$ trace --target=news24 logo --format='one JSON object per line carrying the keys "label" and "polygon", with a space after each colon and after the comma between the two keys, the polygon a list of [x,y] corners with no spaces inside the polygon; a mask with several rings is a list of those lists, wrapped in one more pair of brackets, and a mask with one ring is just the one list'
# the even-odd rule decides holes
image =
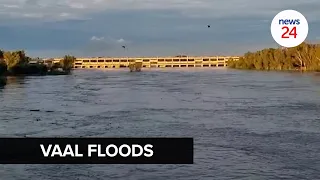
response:
{"label": "news24 logo", "polygon": [[306,19],[300,12],[293,10],[284,10],[277,14],[274,18],[271,24],[271,33],[274,40],[280,45],[288,48],[297,46],[304,42],[307,37],[308,33],[308,23]]}

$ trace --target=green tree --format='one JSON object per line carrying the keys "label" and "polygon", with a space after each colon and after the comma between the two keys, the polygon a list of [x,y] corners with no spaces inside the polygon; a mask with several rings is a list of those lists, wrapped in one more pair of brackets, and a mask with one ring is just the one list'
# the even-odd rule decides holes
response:
{"label": "green tree", "polygon": [[73,65],[76,59],[74,56],[66,55],[60,62],[60,64],[63,70],[67,72],[70,72],[73,67]]}
{"label": "green tree", "polygon": [[20,51],[14,51],[12,52],[8,51],[2,52],[0,54],[0,57],[2,53],[2,55],[4,60],[6,64],[8,70],[10,71],[14,68],[18,66],[24,66],[28,64],[31,58],[26,56],[25,52],[22,50],[18,50]]}
{"label": "green tree", "polygon": [[15,52],[11,52],[7,51],[3,53],[5,64],[6,62],[7,68],[10,72],[12,69],[13,68],[19,64],[20,62],[20,57],[19,53]]}
{"label": "green tree", "polygon": [[31,58],[27,56],[26,55],[25,51],[24,50],[20,50],[15,52],[18,54],[19,54],[20,60],[19,64],[21,65],[25,65],[29,63],[29,60],[31,60]]}
{"label": "green tree", "polygon": [[[258,70],[263,70],[264,69],[263,64],[263,58],[260,56],[257,56],[254,60],[254,68]],[[262,53],[260,51],[256,52],[260,55]]]}

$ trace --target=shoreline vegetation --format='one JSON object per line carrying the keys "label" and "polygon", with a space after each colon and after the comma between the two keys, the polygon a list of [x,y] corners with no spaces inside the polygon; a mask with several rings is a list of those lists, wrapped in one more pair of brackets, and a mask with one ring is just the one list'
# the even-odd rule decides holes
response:
{"label": "shoreline vegetation", "polygon": [[268,71],[272,70],[277,71],[301,71],[320,72],[320,44],[311,44],[303,43],[298,46],[291,48],[277,48],[279,49],[269,48],[264,49],[254,52],[249,52],[245,53],[243,57],[242,57],[237,61],[232,60],[232,59],[228,61],[228,67],[234,69],[257,70],[263,70]]}
{"label": "shoreline vegetation", "polygon": [[[4,51],[0,50],[0,87],[6,85],[6,76],[33,76],[56,75],[66,75],[70,74],[73,67],[73,64],[76,59],[74,56],[67,55],[59,62],[54,63],[53,59],[50,60],[42,61],[38,58],[34,59],[27,56],[23,50],[15,51]],[[37,63],[31,63],[35,61]]]}
{"label": "shoreline vegetation", "polygon": [[[268,48],[253,52],[247,52],[237,61],[230,59],[228,61],[228,68],[249,70],[278,71],[301,71],[320,72],[320,44],[309,44],[305,42],[296,47],[290,48]],[[53,59],[42,61],[38,58],[31,58],[27,56],[23,50],[19,51],[4,51],[0,50],[0,87],[6,85],[6,76],[30,76],[41,75],[39,76],[48,75],[66,75],[70,74],[76,59],[74,56],[66,55],[63,59],[56,63]],[[133,63],[129,65],[130,72],[140,72],[142,67],[142,63]]]}

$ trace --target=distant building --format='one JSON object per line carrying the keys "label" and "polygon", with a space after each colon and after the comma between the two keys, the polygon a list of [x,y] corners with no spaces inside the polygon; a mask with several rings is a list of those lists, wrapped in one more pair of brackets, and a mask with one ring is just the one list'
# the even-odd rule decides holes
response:
{"label": "distant building", "polygon": [[29,64],[39,64],[38,61],[39,60],[31,60],[30,59]]}
{"label": "distant building", "polygon": [[30,61],[29,59],[29,64],[43,64],[44,62],[44,60],[40,59],[31,59]]}

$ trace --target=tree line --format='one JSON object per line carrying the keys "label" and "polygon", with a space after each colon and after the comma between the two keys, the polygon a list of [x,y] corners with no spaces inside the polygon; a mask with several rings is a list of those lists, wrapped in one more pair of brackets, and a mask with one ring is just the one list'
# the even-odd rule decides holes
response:
{"label": "tree line", "polygon": [[313,44],[303,43],[298,46],[291,48],[277,48],[279,49],[271,48],[264,49],[256,52],[249,52],[245,53],[243,57],[242,57],[237,61],[232,60],[232,59],[228,61],[228,65],[230,68],[243,69],[266,70],[292,70],[315,71],[320,71],[320,44]]}
{"label": "tree line", "polygon": [[4,51],[0,50],[0,75],[47,75],[64,74],[68,74],[70,73],[73,66],[73,64],[76,59],[74,56],[66,55],[59,63],[55,63],[54,64],[52,60],[47,61],[44,63],[38,63],[32,64],[29,62],[34,61],[40,61],[40,59],[38,58],[32,58],[27,56],[25,52],[26,51],[21,50],[15,51]]}

